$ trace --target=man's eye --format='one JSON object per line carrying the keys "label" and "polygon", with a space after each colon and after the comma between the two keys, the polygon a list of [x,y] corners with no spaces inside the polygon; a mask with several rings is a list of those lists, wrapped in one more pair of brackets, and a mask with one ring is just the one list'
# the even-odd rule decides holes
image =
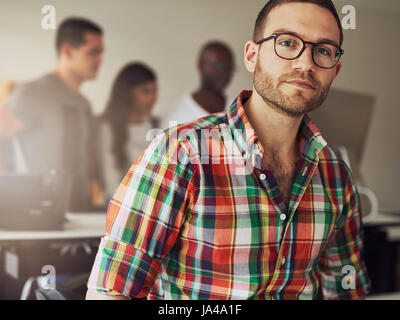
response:
{"label": "man's eye", "polygon": [[319,54],[330,57],[331,55],[331,54],[330,50],[327,49],[323,47],[318,47],[317,50],[318,54]]}
{"label": "man's eye", "polygon": [[292,40],[282,40],[284,41],[280,41],[280,43],[281,45],[286,47],[290,47],[295,45],[295,42]]}

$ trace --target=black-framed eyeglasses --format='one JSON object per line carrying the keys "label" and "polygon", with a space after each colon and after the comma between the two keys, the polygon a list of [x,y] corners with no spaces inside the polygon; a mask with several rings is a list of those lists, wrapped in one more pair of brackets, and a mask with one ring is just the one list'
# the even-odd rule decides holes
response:
{"label": "black-framed eyeglasses", "polygon": [[310,44],[312,47],[312,57],[314,64],[321,68],[330,69],[336,66],[344,52],[341,48],[334,44],[325,42],[316,43],[304,40],[298,36],[290,33],[276,33],[255,43],[259,45],[274,38],[274,49],[277,56],[287,60],[294,60],[300,57],[306,48],[306,44]]}

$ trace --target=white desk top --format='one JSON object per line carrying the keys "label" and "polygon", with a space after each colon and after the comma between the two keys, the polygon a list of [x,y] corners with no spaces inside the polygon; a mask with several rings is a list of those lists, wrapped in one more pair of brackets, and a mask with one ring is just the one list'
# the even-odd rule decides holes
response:
{"label": "white desk top", "polygon": [[364,224],[364,225],[368,226],[372,225],[387,224],[396,224],[400,225],[400,212],[399,214],[395,214],[379,213],[374,219],[365,221]]}
{"label": "white desk top", "polygon": [[[66,213],[67,222],[64,226],[65,230],[47,231],[22,231],[0,230],[0,241],[31,240],[65,239],[90,238],[99,238],[105,235],[105,227],[106,215],[103,211],[102,213]],[[391,215],[379,214],[375,220],[364,224],[367,226],[381,223],[385,224],[398,223],[399,225],[392,226],[388,225],[384,227],[388,234],[389,241],[400,241],[400,214],[399,217]]]}
{"label": "white desk top", "polygon": [[399,215],[391,214],[379,213],[376,218],[370,221],[364,223],[365,226],[377,226],[381,225],[382,229],[387,232],[387,237],[389,241],[400,241],[400,213]]}
{"label": "white desk top", "polygon": [[381,294],[368,296],[367,295],[366,300],[400,300],[400,292],[394,292],[393,293]]}
{"label": "white desk top", "polygon": [[0,230],[0,241],[31,240],[67,239],[90,238],[99,238],[105,235],[105,231],[106,213],[86,213],[82,214],[76,213],[67,213],[66,215],[67,221],[64,226],[64,230],[46,231],[22,231]]}

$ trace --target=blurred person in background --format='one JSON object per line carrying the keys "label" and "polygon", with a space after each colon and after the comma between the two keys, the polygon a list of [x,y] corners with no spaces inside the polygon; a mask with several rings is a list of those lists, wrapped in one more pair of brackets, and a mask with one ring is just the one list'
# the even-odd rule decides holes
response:
{"label": "blurred person in background", "polygon": [[165,129],[176,124],[180,124],[192,120],[214,113],[223,111],[231,101],[227,101],[224,91],[230,82],[234,69],[234,59],[232,51],[226,44],[220,41],[212,41],[205,44],[200,51],[197,66],[200,76],[200,86],[197,90],[190,94],[185,94],[181,97],[168,115],[163,118],[161,127]]}
{"label": "blurred person in background", "polygon": [[152,116],[153,109],[157,99],[157,80],[155,72],[147,66],[141,63],[135,63],[129,63],[120,70],[113,84],[110,97],[104,113],[99,117],[98,130],[98,146],[103,193],[105,202],[110,200],[126,172],[139,156],[150,141],[145,138],[150,130],[159,126],[158,119]]}
{"label": "blurred person in background", "polygon": [[57,30],[56,40],[57,62],[53,71],[35,80],[18,86],[10,96],[5,105],[14,115],[22,121],[24,129],[16,137],[28,171],[33,172],[45,173],[54,169],[69,172],[71,176],[72,186],[69,211],[86,211],[92,206],[90,187],[91,181],[95,180],[96,174],[92,139],[94,120],[89,101],[79,92],[82,85],[85,81],[95,79],[101,66],[104,47],[103,42],[103,31],[99,26],[88,20],[80,18],[68,18],[61,23]]}

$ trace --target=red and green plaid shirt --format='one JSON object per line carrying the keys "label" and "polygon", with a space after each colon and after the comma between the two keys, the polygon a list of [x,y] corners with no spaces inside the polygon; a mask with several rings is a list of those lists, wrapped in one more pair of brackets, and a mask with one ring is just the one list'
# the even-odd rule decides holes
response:
{"label": "red and green plaid shirt", "polygon": [[260,166],[264,151],[242,107],[252,92],[244,91],[227,111],[201,118],[189,123],[173,127],[156,136],[129,170],[109,204],[105,235],[102,239],[88,283],[88,288],[105,294],[164,299],[314,299],[321,287],[324,299],[362,299],[369,290],[369,283],[362,255],[362,241],[363,229],[357,191],[348,168],[328,146],[309,116],[305,115],[298,133],[301,155],[298,161],[288,208],[284,204],[276,181],[271,172],[262,170]]}

